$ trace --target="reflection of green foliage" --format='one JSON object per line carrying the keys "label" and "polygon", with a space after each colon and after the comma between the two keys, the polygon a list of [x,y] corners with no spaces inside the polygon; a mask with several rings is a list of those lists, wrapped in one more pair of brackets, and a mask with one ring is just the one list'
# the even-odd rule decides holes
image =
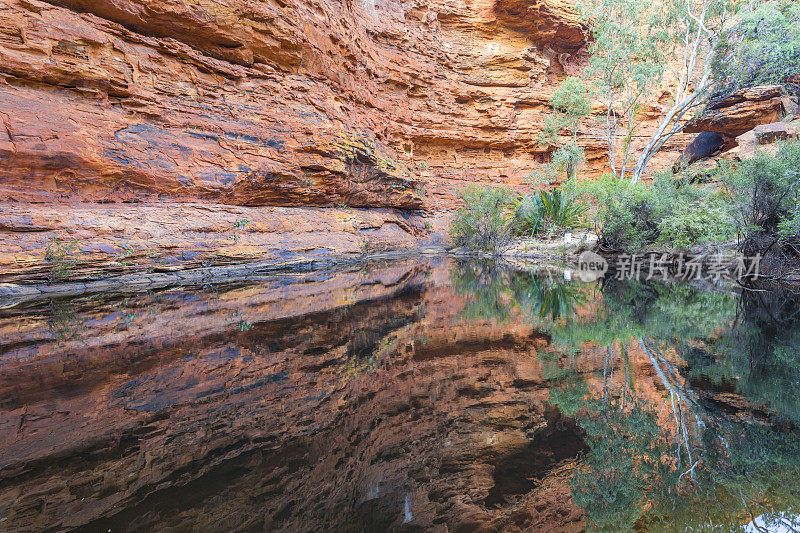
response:
{"label": "reflection of green foliage", "polygon": [[470,320],[492,320],[504,321],[509,317],[508,280],[508,272],[493,261],[467,261],[463,262],[456,262],[450,273],[451,282],[458,293],[464,295],[469,298],[462,312],[463,316]]}
{"label": "reflection of green foliage", "polygon": [[563,317],[571,317],[576,305],[583,303],[588,299],[579,285],[556,281],[552,278],[542,277],[529,272],[517,272],[512,276],[511,283],[515,301],[526,314],[539,318],[550,317],[553,321]]}
{"label": "reflection of green foliage", "polygon": [[[800,336],[793,332],[791,342],[787,339],[775,339],[773,343],[764,343],[760,352],[753,351],[755,339],[746,340],[734,335],[727,334],[713,344],[715,351],[720,355],[708,364],[697,363],[692,373],[709,378],[716,384],[734,383],[737,391],[755,405],[765,405],[778,415],[795,423],[800,422],[800,396],[797,392],[797,381],[800,374],[800,354],[797,347],[800,342]],[[750,329],[754,335],[759,335],[758,330]]]}
{"label": "reflection of green foliage", "polygon": [[586,296],[580,286],[525,271],[513,272],[493,261],[466,261],[456,263],[450,274],[451,282],[458,293],[470,297],[462,313],[467,319],[496,319],[502,321],[508,318],[512,308],[518,306],[526,314],[537,319],[547,319],[553,321],[563,317],[572,317],[575,306],[586,301]]}
{"label": "reflection of green foliage", "polygon": [[797,513],[800,509],[800,437],[795,431],[782,431],[760,424],[723,421],[719,424],[711,424],[703,437],[705,450],[704,465],[699,471],[697,490],[691,493],[664,497],[651,512],[648,531],[732,531],[741,529],[742,519],[751,520],[751,513],[769,518],[777,515],[784,509]]}
{"label": "reflection of green foliage", "polygon": [[615,398],[604,405],[603,400],[591,400],[587,403],[595,415],[580,423],[587,434],[589,449],[579,471],[572,480],[573,501],[586,510],[591,526],[595,529],[605,531],[628,531],[643,514],[645,500],[655,493],[662,493],[675,481],[676,473],[661,459],[669,453],[655,414],[645,402],[634,399],[628,399],[627,407],[623,408],[621,399]]}
{"label": "reflection of green foliage", "polygon": [[777,431],[771,427],[753,423],[753,424],[732,424],[725,433],[726,446],[724,452],[714,459],[720,467],[716,474],[723,480],[740,483],[743,485],[750,484],[769,485],[776,472],[785,472],[789,469],[800,475],[800,440],[796,431]]}
{"label": "reflection of green foliage", "polygon": [[[585,509],[589,525],[594,529],[620,531],[641,528],[654,531],[698,530],[732,531],[758,515],[774,516],[800,510],[800,440],[800,397],[795,390],[800,368],[800,295],[786,292],[746,292],[738,296],[720,292],[704,292],[688,285],[606,280],[595,288],[567,283],[526,272],[510,272],[494,264],[478,264],[462,263],[450,273],[454,285],[471,299],[466,315],[508,318],[517,308],[543,332],[551,334],[551,348],[539,352],[544,378],[550,382],[549,401],[567,416],[576,417],[585,434],[588,450],[572,480],[573,501]],[[626,348],[644,338],[664,366],[661,379],[667,389],[694,395],[692,400],[676,395],[675,419],[665,427],[659,424],[659,409],[672,409],[672,405],[636,398],[641,372],[631,372]],[[585,344],[612,347],[607,387],[598,398],[589,393],[590,375],[578,373],[576,362]],[[721,389],[738,393],[748,402],[721,409],[720,404],[702,399]],[[669,365],[665,353],[682,356],[687,366]],[[763,423],[764,414],[750,409],[763,406],[775,425]],[[703,394],[691,393],[692,383],[702,383]],[[575,316],[575,306],[590,302],[579,316]],[[675,434],[679,416],[681,433]],[[565,353],[575,354],[570,362]]]}
{"label": "reflection of green foliage", "polygon": [[47,321],[49,331],[54,338],[57,344],[71,340],[76,339],[84,328],[83,321],[78,316],[72,305],[68,302],[57,300],[51,300],[49,308],[49,316]]}
{"label": "reflection of green foliage", "polygon": [[623,282],[608,279],[602,291],[602,308],[597,314],[584,320],[576,320],[554,325],[548,328],[556,344],[567,349],[577,350],[587,341],[603,346],[609,345],[620,339],[625,340],[636,337],[647,337],[671,342],[711,336],[716,329],[729,325],[735,315],[736,303],[734,296],[726,293],[707,293],[687,285],[666,285],[633,281]]}
{"label": "reflection of green foliage", "polygon": [[576,377],[570,377],[549,390],[549,394],[550,402],[558,407],[564,415],[572,417],[584,406],[584,400],[588,392],[585,381]]}
{"label": "reflection of green foliage", "polygon": [[718,337],[708,341],[705,349],[697,349],[688,354],[693,376],[708,378],[715,385],[733,384],[737,392],[743,395],[754,405],[768,406],[771,412],[795,424],[800,424],[800,397],[797,393],[797,380],[800,373],[800,317],[794,314],[800,306],[800,296],[786,291],[775,290],[768,294],[748,293],[743,294],[736,323],[731,328],[723,330]]}

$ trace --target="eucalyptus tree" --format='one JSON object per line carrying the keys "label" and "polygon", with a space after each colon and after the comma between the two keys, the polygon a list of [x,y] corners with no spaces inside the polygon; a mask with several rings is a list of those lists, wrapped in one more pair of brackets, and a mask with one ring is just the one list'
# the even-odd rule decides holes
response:
{"label": "eucalyptus tree", "polygon": [[[604,136],[608,146],[610,165],[615,176],[624,180],[631,153],[631,142],[640,122],[640,106],[662,86],[666,74],[677,65],[671,97],[672,103],[639,157],[631,178],[632,183],[639,181],[652,157],[661,149],[666,141],[681,130],[686,113],[703,104],[711,86],[712,51],[714,40],[735,0],[680,0],[676,2],[651,2],[643,0],[585,0],[577,6],[587,22],[590,59],[586,73],[592,80],[597,91],[607,103]],[[622,153],[617,158],[616,147],[621,139]]]}
{"label": "eucalyptus tree", "polygon": [[582,119],[591,113],[591,106],[586,88],[580,79],[573,77],[568,77],[555,89],[549,101],[554,113],[545,119],[545,126],[538,139],[539,143],[548,146],[556,146],[558,142],[558,136],[560,132],[567,131],[570,137],[569,141],[561,145],[553,152],[552,161],[544,170],[548,172],[553,171],[559,173],[563,172],[568,180],[574,177],[577,168],[585,158],[584,152],[577,142],[577,133]]}
{"label": "eucalyptus tree", "polygon": [[[667,59],[663,45],[667,38],[663,21],[659,17],[661,9],[653,3],[642,0],[585,0],[575,5],[586,22],[588,35],[589,62],[586,72],[596,92],[606,103],[604,139],[608,147],[609,161],[613,174],[619,178],[624,179],[630,152],[630,146],[637,124],[637,118],[641,104],[657,85],[662,77]],[[622,151],[619,163],[616,150],[621,137]],[[619,128],[621,118],[623,127]]]}
{"label": "eucalyptus tree", "polygon": [[717,39],[736,0],[683,0],[673,3],[666,3],[664,17],[666,54],[672,65],[677,65],[676,80],[671,97],[672,104],[663,117],[639,157],[631,180],[634,184],[640,180],[650,160],[663,146],[668,139],[681,131],[684,124],[683,119],[689,112],[706,103],[713,83],[712,70],[715,55],[714,48]]}

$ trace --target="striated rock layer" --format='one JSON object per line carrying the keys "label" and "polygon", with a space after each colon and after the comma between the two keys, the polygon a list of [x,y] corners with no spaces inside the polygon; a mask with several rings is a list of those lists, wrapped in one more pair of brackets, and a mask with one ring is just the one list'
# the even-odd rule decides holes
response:
{"label": "striated rock layer", "polygon": [[[35,227],[57,207],[84,204],[79,208],[91,221],[105,220],[105,204],[144,203],[166,210],[179,202],[248,206],[381,208],[407,211],[423,225],[416,211],[441,212],[454,208],[457,188],[476,181],[521,187],[526,175],[551,156],[537,141],[553,87],[566,75],[578,73],[585,59],[583,27],[568,3],[558,0],[357,1],[289,0],[6,0],[0,10],[0,201],[26,208]],[[606,167],[605,147],[588,119],[579,137],[587,152],[587,173],[596,174]],[[0,232],[17,231],[8,237],[44,259],[45,251],[34,238],[5,226]],[[323,215],[310,230],[308,248],[327,231],[330,215]],[[651,119],[661,116],[663,105],[655,102],[642,112]],[[288,221],[316,216],[314,211],[281,214]],[[80,227],[66,226],[58,237],[71,238]],[[188,208],[183,214],[196,225],[203,225]],[[653,125],[648,123],[637,134],[646,136]],[[176,237],[173,248],[187,244]],[[158,255],[170,255],[157,245]]]}
{"label": "striated rock layer", "polygon": [[687,133],[711,132],[719,134],[725,140],[727,148],[736,146],[735,138],[751,130],[757,126],[777,122],[781,117],[784,111],[784,106],[782,98],[782,91],[780,86],[758,86],[738,90],[728,95],[712,98],[701,115],[691,120],[684,126],[683,131]]}

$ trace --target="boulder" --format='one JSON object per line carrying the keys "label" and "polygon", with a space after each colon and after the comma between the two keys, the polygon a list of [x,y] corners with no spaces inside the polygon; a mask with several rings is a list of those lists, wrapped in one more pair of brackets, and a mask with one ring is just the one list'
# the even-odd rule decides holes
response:
{"label": "boulder", "polygon": [[723,136],[715,132],[701,132],[684,150],[676,162],[673,166],[673,172],[677,171],[679,168],[691,165],[696,162],[719,153],[724,147],[726,141]]}
{"label": "boulder", "polygon": [[795,117],[800,116],[800,103],[798,103],[797,99],[787,95],[782,97],[782,102],[784,109],[785,114],[789,117]]}
{"label": "boulder", "polygon": [[753,130],[757,143],[761,145],[769,144],[778,140],[785,140],[798,137],[798,129],[795,125],[784,122],[778,122],[774,123],[756,126]]}
{"label": "boulder", "polygon": [[724,154],[725,159],[734,160],[744,160],[751,159],[758,152],[774,153],[777,149],[776,141],[800,137],[800,120],[792,122],[777,122],[769,124],[760,125],[736,137],[735,142],[737,146]]}

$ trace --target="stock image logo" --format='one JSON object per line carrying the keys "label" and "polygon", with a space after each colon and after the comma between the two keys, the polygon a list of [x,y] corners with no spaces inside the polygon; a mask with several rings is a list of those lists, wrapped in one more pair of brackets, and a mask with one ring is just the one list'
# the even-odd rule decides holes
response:
{"label": "stock image logo", "polygon": [[595,281],[603,277],[608,270],[609,266],[605,258],[594,252],[590,251],[585,251],[578,257],[578,268],[577,277],[584,282],[590,282]]}

